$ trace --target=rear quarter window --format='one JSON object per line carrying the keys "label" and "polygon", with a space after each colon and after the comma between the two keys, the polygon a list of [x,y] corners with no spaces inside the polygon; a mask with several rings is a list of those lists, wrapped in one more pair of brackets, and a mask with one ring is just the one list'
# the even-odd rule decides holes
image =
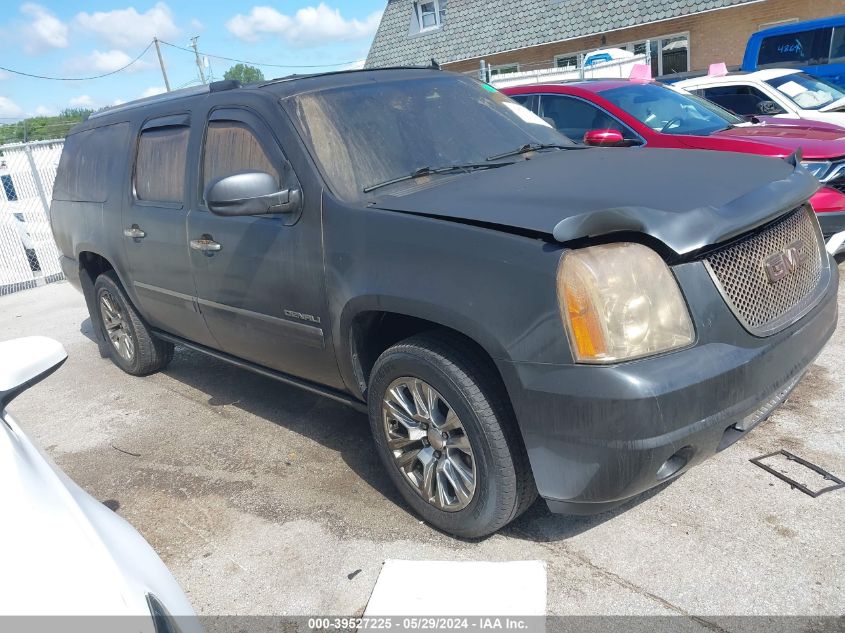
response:
{"label": "rear quarter window", "polygon": [[818,29],[773,35],[762,39],[758,59],[758,67],[773,66],[801,66],[827,63],[828,59],[831,40],[831,28]]}
{"label": "rear quarter window", "polygon": [[120,182],[125,159],[129,152],[130,134],[130,124],[125,122],[108,125],[71,134],[66,138],[53,188],[53,199],[67,201],[104,203],[108,198],[109,184]]}

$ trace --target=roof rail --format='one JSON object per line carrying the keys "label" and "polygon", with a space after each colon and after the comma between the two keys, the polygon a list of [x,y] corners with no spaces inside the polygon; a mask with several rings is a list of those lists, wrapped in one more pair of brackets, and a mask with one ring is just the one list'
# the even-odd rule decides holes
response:
{"label": "roof rail", "polygon": [[122,104],[105,108],[90,115],[89,118],[92,119],[108,114],[112,114],[130,110],[142,106],[165,102],[179,98],[234,89],[241,87],[240,82],[233,80],[222,80],[210,84],[191,87],[163,93],[135,100]]}
{"label": "roof rail", "polygon": [[433,58],[432,60],[437,66],[427,65],[402,65],[378,67],[343,69],[315,73],[301,74],[293,74],[281,77],[269,79],[257,84],[260,87],[268,86],[294,80],[334,75],[367,73],[372,72],[402,70],[441,70],[440,66]]}

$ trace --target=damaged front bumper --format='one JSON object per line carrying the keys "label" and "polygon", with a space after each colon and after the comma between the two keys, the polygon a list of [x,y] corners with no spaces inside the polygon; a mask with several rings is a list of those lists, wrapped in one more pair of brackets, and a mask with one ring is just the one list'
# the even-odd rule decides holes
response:
{"label": "damaged front bumper", "polygon": [[691,263],[675,268],[682,287],[697,294],[694,303],[698,340],[694,347],[662,355],[610,366],[558,365],[513,362],[499,365],[514,404],[538,489],[552,511],[586,515],[604,511],[680,474],[743,437],[783,402],[836,328],[838,276],[834,266],[820,300],[798,321],[771,336],[757,337],[744,330],[712,288],[712,283],[699,263]]}

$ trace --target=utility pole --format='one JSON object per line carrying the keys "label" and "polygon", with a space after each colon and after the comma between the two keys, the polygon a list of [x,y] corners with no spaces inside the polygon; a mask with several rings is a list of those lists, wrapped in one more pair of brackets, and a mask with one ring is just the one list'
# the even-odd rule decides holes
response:
{"label": "utility pole", "polygon": [[190,41],[190,45],[193,49],[195,53],[197,67],[199,72],[200,78],[203,84],[207,83],[203,68],[202,62],[197,48],[197,41],[199,36],[193,36]]}
{"label": "utility pole", "polygon": [[164,62],[160,49],[159,41],[157,37],[154,37],[154,41],[156,50],[162,73],[165,85],[167,92],[171,92],[171,89],[166,70]]}

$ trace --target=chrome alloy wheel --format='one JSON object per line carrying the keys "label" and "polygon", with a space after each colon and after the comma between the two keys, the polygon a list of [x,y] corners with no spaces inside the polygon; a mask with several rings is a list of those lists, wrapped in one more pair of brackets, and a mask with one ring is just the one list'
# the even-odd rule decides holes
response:
{"label": "chrome alloy wheel", "polygon": [[392,382],[386,391],[382,405],[383,425],[388,447],[400,472],[425,500],[438,509],[453,512],[465,508],[472,500],[476,486],[475,460],[464,426],[451,406],[431,385],[417,378],[401,377]]}
{"label": "chrome alloy wheel", "polygon": [[104,290],[100,293],[99,304],[100,312],[106,336],[120,356],[127,361],[131,362],[135,354],[135,346],[124,316],[119,305],[110,292]]}

